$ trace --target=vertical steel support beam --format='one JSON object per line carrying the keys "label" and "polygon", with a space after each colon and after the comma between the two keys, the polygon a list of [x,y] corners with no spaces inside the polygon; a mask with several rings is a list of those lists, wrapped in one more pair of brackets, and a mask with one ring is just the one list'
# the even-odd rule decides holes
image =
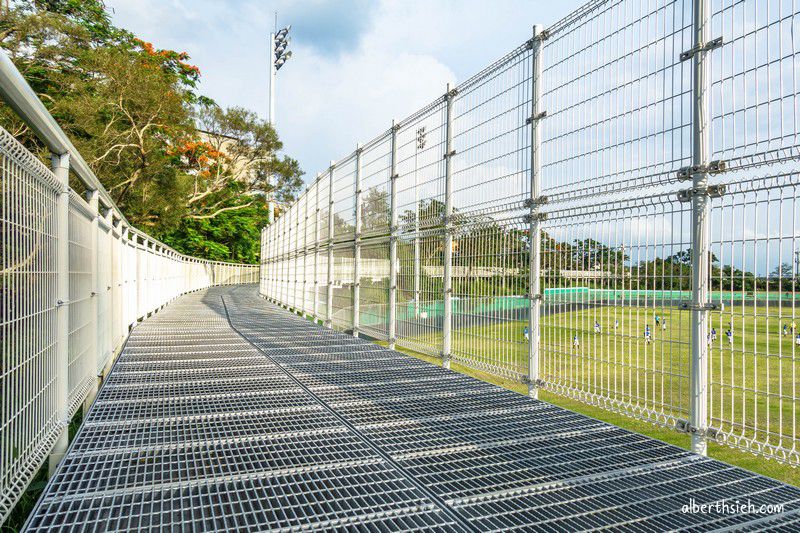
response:
{"label": "vertical steel support beam", "polygon": [[141,315],[141,310],[143,306],[144,295],[143,293],[144,279],[143,275],[142,252],[138,241],[139,239],[138,235],[134,234],[133,243],[133,248],[135,255],[135,262],[136,274],[135,278],[136,288],[136,299],[135,308],[133,314],[133,319],[131,326],[135,325]]}
{"label": "vertical steel support beam", "polygon": [[391,158],[390,181],[390,206],[389,269],[388,336],[389,349],[395,349],[397,333],[396,328],[397,322],[396,318],[397,298],[397,242],[398,234],[397,191],[397,181],[398,177],[396,168],[397,160],[397,132],[399,127],[393,119],[390,132],[391,136]]}
{"label": "vertical steel support beam", "polygon": [[691,392],[690,413],[691,447],[693,452],[703,455],[707,455],[707,443],[705,433],[707,427],[708,387],[708,345],[706,341],[708,330],[708,312],[707,307],[709,292],[709,221],[710,213],[707,166],[710,152],[710,125],[708,104],[710,85],[708,51],[703,48],[710,40],[710,0],[693,0],[694,53],[693,58],[693,149],[692,240],[692,299],[691,334],[692,352],[690,382]]}
{"label": "vertical steel support beam", "polygon": [[307,230],[309,222],[308,209],[309,211],[308,190],[306,188],[306,198],[304,203],[303,226],[303,272],[302,295],[302,300],[301,305],[303,318],[307,318],[307,305],[306,297],[308,293],[308,274],[307,270],[308,240],[308,232]]}
{"label": "vertical steel support beam", "polygon": [[361,250],[362,214],[362,193],[361,188],[362,158],[362,148],[360,144],[356,148],[355,201],[355,224],[354,247],[354,272],[353,295],[353,336],[358,338],[360,323],[360,302]]}
{"label": "vertical steel support beam", "polygon": [[541,48],[544,35],[542,25],[533,25],[532,52],[532,99],[530,123],[531,127],[530,214],[529,228],[530,242],[529,317],[528,334],[529,338],[528,367],[528,389],[530,397],[537,398],[540,381],[539,363],[540,359],[540,320],[543,295],[541,287],[541,222],[539,209],[541,205],[541,130],[539,125],[541,116],[540,102],[541,96]]}
{"label": "vertical steel support beam", "polygon": [[91,273],[90,277],[91,281],[90,310],[91,321],[89,326],[91,339],[90,352],[94,354],[94,372],[96,376],[93,387],[88,391],[84,404],[84,410],[90,407],[97,393],[99,386],[99,377],[96,370],[99,366],[103,353],[99,337],[99,325],[101,317],[99,315],[99,299],[104,289],[99,286],[99,267],[100,267],[98,250],[99,246],[99,220],[100,216],[99,209],[99,193],[96,189],[86,193],[86,199],[93,217],[91,223],[91,251],[90,263]]}
{"label": "vertical steel support beam", "polygon": [[316,203],[314,226],[315,224],[315,232],[314,273],[314,286],[313,309],[313,314],[315,322],[319,320],[319,311],[318,307],[319,293],[318,281],[319,271],[319,242],[320,238],[319,225],[320,214],[319,199],[319,188],[320,176],[318,173],[315,184],[316,189],[315,196],[315,205]]}
{"label": "vertical steel support beam", "polygon": [[293,282],[293,290],[292,305],[294,312],[298,312],[298,293],[300,285],[299,278],[299,272],[297,263],[300,256],[301,258],[300,247],[300,237],[299,233],[300,227],[300,211],[295,202],[294,210],[295,212],[294,238],[293,253],[294,257]]}
{"label": "vertical steel support beam", "polygon": [[294,277],[295,277],[291,271],[291,265],[290,260],[292,253],[293,238],[292,217],[293,213],[285,213],[285,217],[287,221],[286,226],[286,275],[286,290],[285,307],[288,309],[292,309],[293,305],[293,297]]}
{"label": "vertical steel support beam", "polygon": [[68,447],[68,426],[70,421],[69,404],[69,191],[69,154],[58,155],[54,153],[51,158],[52,168],[62,187],[57,201],[56,258],[56,298],[56,395],[58,403],[58,418],[62,428],[49,457],[48,467],[49,475],[53,474],[57,466],[64,456]]}
{"label": "vertical steel support beam", "polygon": [[333,210],[334,206],[333,194],[334,190],[333,185],[334,179],[335,161],[331,161],[329,172],[329,198],[328,219],[328,253],[327,276],[327,304],[325,326],[332,329],[333,301],[333,264],[334,216]]}
{"label": "vertical steel support beam", "polygon": [[452,108],[456,90],[451,88],[448,82],[445,97],[445,117],[446,137],[444,158],[445,162],[445,203],[443,249],[444,253],[443,264],[443,293],[444,307],[442,353],[442,367],[450,368],[452,333],[452,248],[453,244],[452,235],[453,231],[452,216],[452,159],[455,153],[452,147]]}

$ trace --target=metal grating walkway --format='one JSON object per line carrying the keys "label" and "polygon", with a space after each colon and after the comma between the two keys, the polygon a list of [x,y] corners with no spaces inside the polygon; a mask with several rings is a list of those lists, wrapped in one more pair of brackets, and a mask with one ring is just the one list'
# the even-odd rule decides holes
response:
{"label": "metal grating walkway", "polygon": [[[265,302],[252,286],[211,289],[185,296],[136,328],[87,416],[84,425],[27,524],[29,530],[178,530],[307,529],[505,531],[516,529],[570,531],[608,527],[636,530],[700,529],[797,530],[800,526],[800,490],[728,465],[508,391],[320,327]],[[787,505],[783,514],[684,514],[680,508],[691,500],[707,503],[723,500]]]}

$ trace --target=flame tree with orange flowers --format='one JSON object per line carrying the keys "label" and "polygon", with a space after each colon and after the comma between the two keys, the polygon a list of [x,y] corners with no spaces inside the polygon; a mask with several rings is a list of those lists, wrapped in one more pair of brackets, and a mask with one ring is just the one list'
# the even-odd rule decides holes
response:
{"label": "flame tree with orange flowers", "polygon": [[[201,69],[191,64],[189,54],[161,48],[111,24],[107,9],[101,0],[20,0],[0,8],[0,44],[61,125],[131,222],[182,252],[218,260],[257,262],[259,231],[268,221],[265,194],[272,192],[277,199],[292,200],[301,184],[298,162],[279,154],[282,146],[275,130],[248,109],[223,109],[197,91]],[[10,110],[0,105],[0,121],[8,131],[46,159],[46,151]],[[278,176],[270,182],[266,176]]]}

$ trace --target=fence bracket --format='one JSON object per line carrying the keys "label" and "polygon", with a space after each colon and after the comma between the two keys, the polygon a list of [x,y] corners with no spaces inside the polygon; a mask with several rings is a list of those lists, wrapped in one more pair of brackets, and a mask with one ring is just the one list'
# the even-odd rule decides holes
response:
{"label": "fence bracket", "polygon": [[532,123],[540,120],[546,117],[547,115],[547,111],[542,111],[526,119],[526,125],[530,125]]}
{"label": "fence bracket", "polygon": [[698,165],[682,167],[677,172],[677,178],[680,180],[691,180],[694,174],[702,172],[712,174],[717,174],[727,170],[727,162],[723,160],[711,161],[708,165]]}
{"label": "fence bracket", "polygon": [[531,208],[535,208],[546,204],[550,201],[547,195],[541,195],[535,199],[531,198],[525,199],[523,203],[524,207]]}
{"label": "fence bracket", "polygon": [[717,185],[710,185],[704,189],[698,188],[691,188],[678,191],[677,198],[680,202],[690,202],[693,196],[702,194],[706,194],[711,198],[719,198],[725,195],[726,190],[726,186],[722,184]]}
{"label": "fence bracket", "polygon": [[526,50],[533,50],[536,41],[544,41],[549,38],[550,34],[548,30],[542,30],[542,31],[527,41],[526,46]]}
{"label": "fence bracket", "polygon": [[694,305],[690,303],[684,302],[680,304],[680,309],[685,310],[689,310],[712,311],[718,308],[717,304],[713,303],[707,303],[699,305]]}
{"label": "fence bracket", "polygon": [[530,223],[534,221],[543,221],[547,219],[547,213],[538,213],[534,214],[527,214],[523,216],[523,221],[527,223]]}
{"label": "fence bracket", "polygon": [[706,427],[705,429],[699,428],[693,425],[688,420],[680,419],[676,423],[676,430],[686,433],[706,437],[712,439],[716,439],[719,434],[719,429],[711,426]]}
{"label": "fence bracket", "polygon": [[695,55],[700,52],[704,52],[712,50],[719,47],[723,45],[723,37],[718,37],[706,43],[699,44],[691,49],[680,54],[680,61],[685,61],[692,58]]}

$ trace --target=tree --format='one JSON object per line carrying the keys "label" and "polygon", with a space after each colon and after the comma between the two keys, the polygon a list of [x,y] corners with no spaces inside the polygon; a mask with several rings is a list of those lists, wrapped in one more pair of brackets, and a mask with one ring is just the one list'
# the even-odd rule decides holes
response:
{"label": "tree", "polygon": [[[240,108],[223,110],[195,91],[201,74],[185,52],[161,49],[112,24],[102,0],[16,0],[10,9],[0,9],[0,44],[59,123],[130,222],[188,254],[206,252],[217,259],[256,258],[251,252],[260,235],[250,231],[252,225],[265,225],[268,219],[263,197],[270,193],[280,202],[291,202],[299,188],[301,172],[296,161],[276,155],[283,148],[274,129],[251,112]],[[5,128],[32,150],[47,158],[46,150],[14,113],[0,104],[0,114]],[[237,235],[230,230],[234,224],[242,228]]]}
{"label": "tree", "polygon": [[177,151],[193,178],[193,188],[187,200],[191,218],[212,218],[221,212],[239,209],[254,204],[253,195],[273,194],[278,202],[287,203],[294,200],[302,182],[298,162],[285,156],[279,159],[276,155],[283,147],[271,124],[258,118],[253,112],[239,107],[224,109],[214,104],[199,106],[196,116],[201,143],[193,139]]}
{"label": "tree", "polygon": [[784,279],[792,279],[794,276],[794,270],[791,264],[787,263],[782,263],[774,269],[770,275],[771,278]]}

